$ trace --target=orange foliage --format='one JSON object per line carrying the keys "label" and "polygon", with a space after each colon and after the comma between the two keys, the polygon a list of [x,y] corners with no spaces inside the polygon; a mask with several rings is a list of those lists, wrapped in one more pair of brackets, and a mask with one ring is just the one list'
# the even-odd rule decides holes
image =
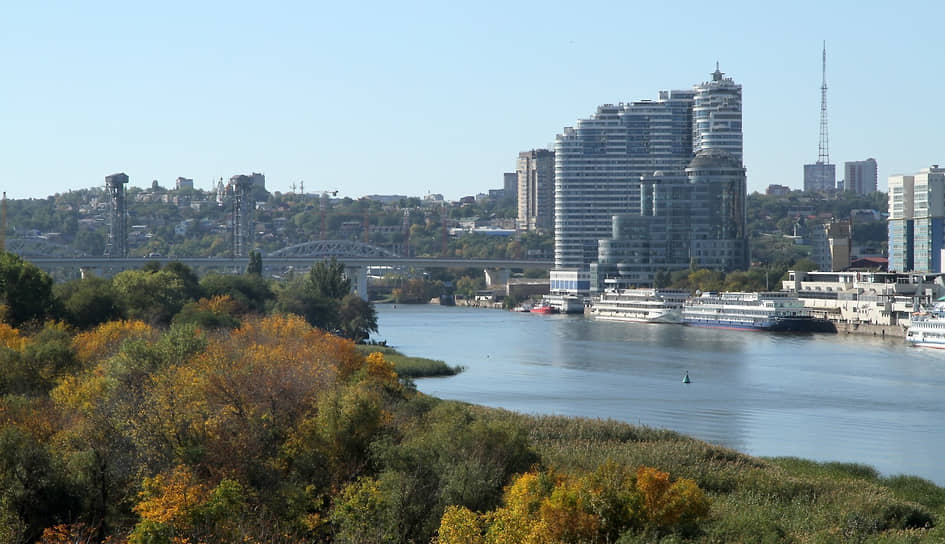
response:
{"label": "orange foliage", "polygon": [[682,478],[671,484],[668,473],[649,467],[640,467],[637,472],[636,488],[641,493],[646,517],[653,523],[659,527],[669,527],[685,519],[695,519],[707,515],[709,510],[709,502],[702,491],[693,480]]}
{"label": "orange foliage", "polygon": [[96,541],[95,536],[97,531],[92,527],[84,523],[76,523],[74,524],[60,524],[44,529],[40,539],[36,544],[90,544]]}
{"label": "orange foliage", "polygon": [[92,330],[78,334],[74,337],[73,344],[79,361],[86,364],[96,360],[104,359],[116,353],[121,344],[125,339],[134,337],[139,338],[155,338],[156,331],[148,325],[140,321],[130,321],[120,320],[104,323]]}
{"label": "orange foliage", "polygon": [[216,295],[209,299],[205,298],[201,298],[196,304],[199,309],[221,314],[236,315],[239,311],[239,303],[228,295]]}

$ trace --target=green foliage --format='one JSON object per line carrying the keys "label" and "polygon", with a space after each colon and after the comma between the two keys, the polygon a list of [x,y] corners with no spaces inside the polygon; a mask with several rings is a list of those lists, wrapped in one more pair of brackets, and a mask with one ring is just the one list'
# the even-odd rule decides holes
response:
{"label": "green foliage", "polygon": [[228,296],[240,304],[242,313],[252,312],[263,314],[269,305],[275,300],[275,295],[270,287],[268,282],[259,276],[253,275],[231,275],[209,274],[201,278],[200,285],[207,297],[222,296]]}
{"label": "green foliage", "polygon": [[179,311],[186,301],[184,281],[177,275],[167,271],[129,270],[117,274],[112,281],[116,293],[121,303],[124,313],[130,318],[140,320],[153,325],[169,323],[174,315]]}
{"label": "green foliage", "polygon": [[378,328],[376,312],[372,304],[352,292],[342,297],[338,312],[338,331],[340,335],[356,342],[362,342],[367,340],[372,332],[377,332]]}
{"label": "green foliage", "polygon": [[123,315],[119,303],[118,297],[113,288],[110,280],[91,276],[82,279],[54,285],[54,292],[57,298],[62,301],[64,313],[63,317],[70,324],[81,329],[87,329],[108,321],[121,319]]}
{"label": "green foliage", "polygon": [[314,296],[322,298],[337,299],[341,299],[351,291],[351,281],[345,275],[344,264],[332,257],[330,261],[320,261],[315,264],[310,271],[308,277],[309,288]]}
{"label": "green foliage", "polygon": [[9,252],[0,252],[0,320],[16,327],[31,321],[42,321],[56,314],[56,302],[52,290],[52,280],[49,276],[34,265]]}

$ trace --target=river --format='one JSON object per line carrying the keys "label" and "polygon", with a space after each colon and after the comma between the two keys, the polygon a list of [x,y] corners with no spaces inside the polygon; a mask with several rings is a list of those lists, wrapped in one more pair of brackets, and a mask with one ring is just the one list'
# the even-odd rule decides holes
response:
{"label": "river", "polygon": [[[791,335],[596,321],[582,316],[521,314],[496,310],[420,305],[377,305],[380,338],[408,355],[439,359],[467,369],[455,377],[417,380],[418,389],[431,395],[527,413],[611,418],[635,424],[669,429],[757,456],[794,456],[823,461],[844,461],[872,465],[884,474],[914,474],[945,486],[945,425],[945,351],[907,347],[903,339],[852,335]],[[687,371],[692,383],[681,383]]]}

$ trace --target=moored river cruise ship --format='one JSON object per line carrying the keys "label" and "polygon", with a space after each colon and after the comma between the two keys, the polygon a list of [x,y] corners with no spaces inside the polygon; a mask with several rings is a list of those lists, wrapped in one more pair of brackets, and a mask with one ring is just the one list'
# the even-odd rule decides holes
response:
{"label": "moored river cruise ship", "polygon": [[910,319],[910,323],[906,335],[906,339],[912,346],[945,349],[945,306],[940,302],[931,309],[913,314]]}
{"label": "moored river cruise ship", "polygon": [[590,315],[597,319],[614,321],[648,323],[682,323],[682,306],[689,295],[689,291],[666,289],[621,289],[605,291],[591,301]]}
{"label": "moored river cruise ship", "polygon": [[716,328],[768,331],[801,332],[836,332],[835,326],[828,320],[814,317],[795,293],[783,292],[760,292],[756,293],[740,292],[706,292],[691,298],[683,305],[682,314],[684,324],[692,326]]}

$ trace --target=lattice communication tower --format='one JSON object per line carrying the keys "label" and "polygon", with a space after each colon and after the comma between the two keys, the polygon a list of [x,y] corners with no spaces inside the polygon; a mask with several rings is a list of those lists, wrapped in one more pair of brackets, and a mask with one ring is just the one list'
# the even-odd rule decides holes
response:
{"label": "lattice communication tower", "polygon": [[822,62],[821,112],[820,121],[820,137],[819,144],[818,163],[829,164],[829,150],[828,131],[827,108],[826,60],[826,47],[824,40]]}

